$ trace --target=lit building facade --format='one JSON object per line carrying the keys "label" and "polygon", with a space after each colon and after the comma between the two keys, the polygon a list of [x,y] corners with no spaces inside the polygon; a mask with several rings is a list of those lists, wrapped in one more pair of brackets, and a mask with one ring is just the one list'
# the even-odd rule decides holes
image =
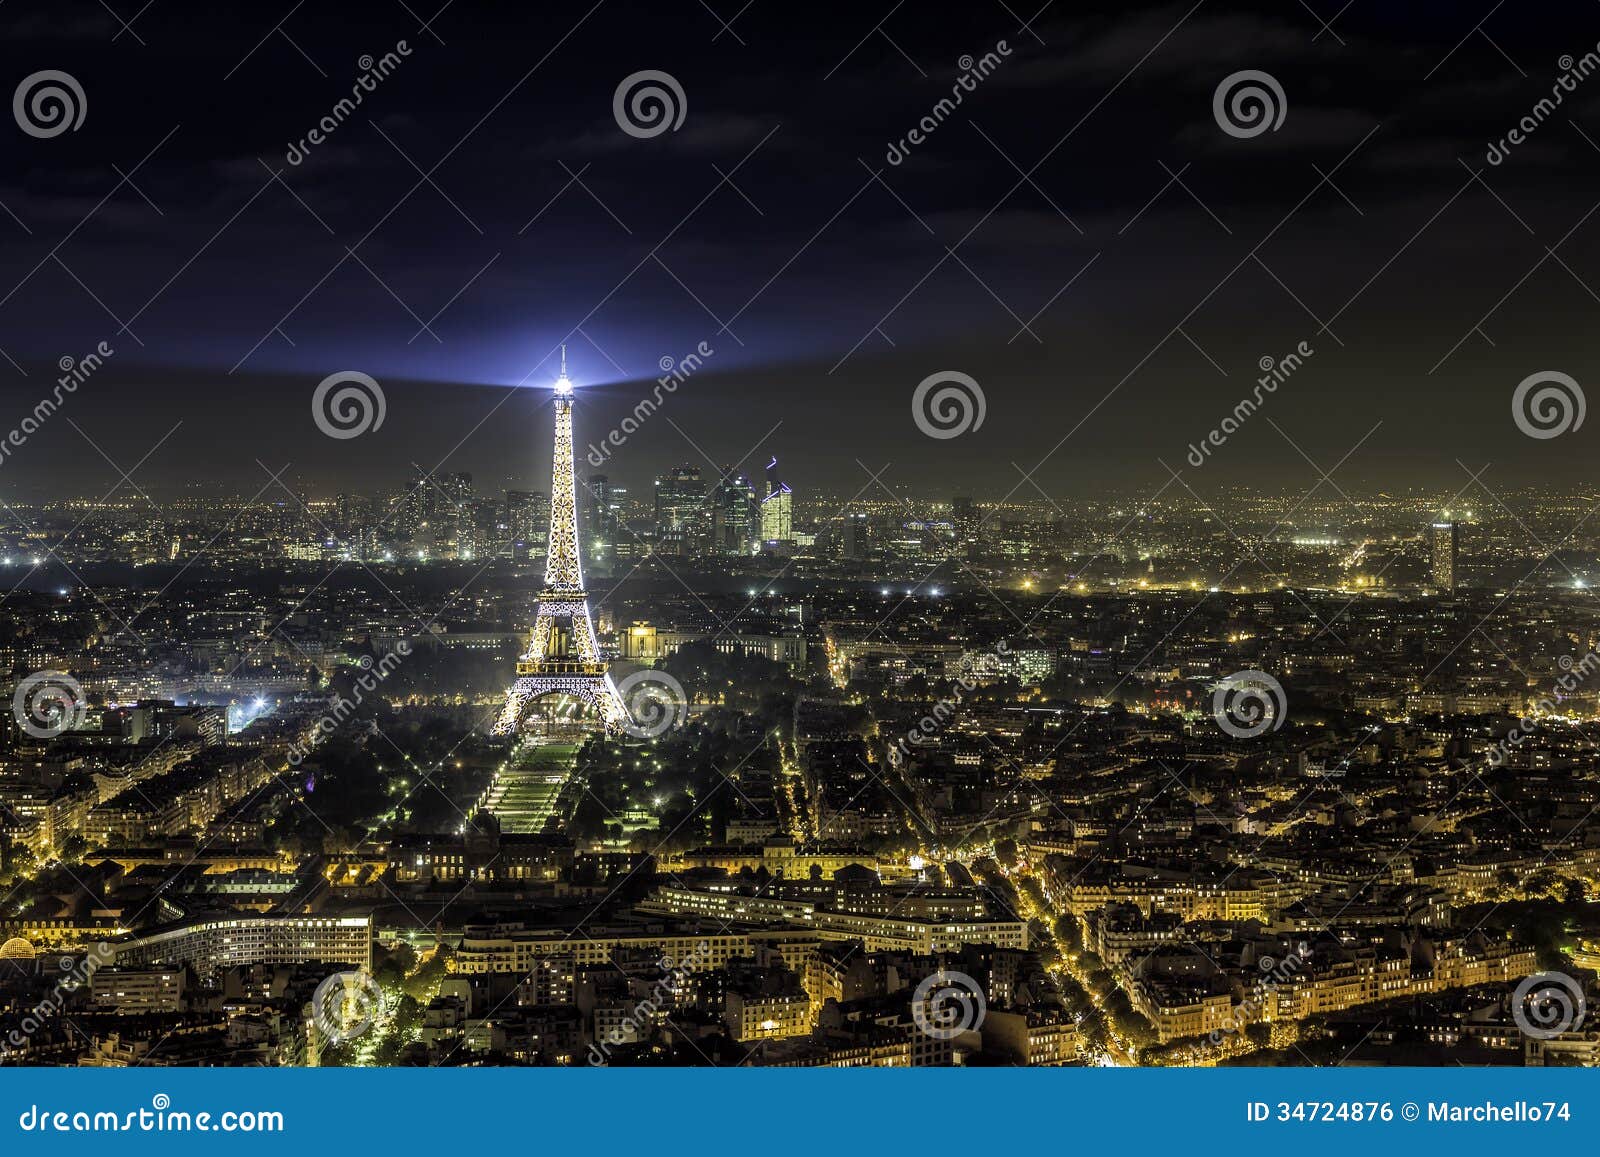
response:
{"label": "lit building facade", "polygon": [[1432,585],[1442,592],[1453,592],[1459,584],[1459,525],[1452,521],[1440,521],[1432,524],[1430,531],[1430,576]]}

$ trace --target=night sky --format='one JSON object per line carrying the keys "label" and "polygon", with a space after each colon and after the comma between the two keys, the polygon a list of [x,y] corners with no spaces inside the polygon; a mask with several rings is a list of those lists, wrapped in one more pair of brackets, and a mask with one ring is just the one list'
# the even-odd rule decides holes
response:
{"label": "night sky", "polygon": [[[78,129],[38,138],[6,119],[0,161],[0,431],[14,427],[54,382],[57,361],[110,344],[109,361],[0,466],[0,492],[14,500],[105,492],[181,422],[133,474],[152,491],[199,485],[252,493],[277,469],[311,495],[398,485],[413,466],[472,472],[482,490],[541,483],[548,468],[548,394],[563,339],[579,389],[579,443],[600,439],[649,389],[661,362],[706,345],[715,351],[605,469],[635,487],[676,462],[761,465],[776,453],[795,488],[847,494],[870,483],[858,460],[923,494],[1040,497],[1018,468],[1059,501],[1114,486],[1148,494],[1169,480],[1162,458],[1204,493],[1240,481],[1303,491],[1337,462],[1346,487],[1455,489],[1487,462],[1492,484],[1590,488],[1598,419],[1552,440],[1526,437],[1512,420],[1512,391],[1538,370],[1600,382],[1600,73],[1582,81],[1496,166],[1485,156],[1600,38],[1600,4],[1380,3],[1375,0],[1151,5],[980,1],[786,5],[767,0],[556,3],[188,4],[159,0],[10,0],[0,8],[0,56],[6,93],[40,70],[65,71],[82,87],[87,111]],[[387,398],[383,427],[345,441],[324,437],[311,420],[316,383],[342,369],[372,374]],[[926,438],[911,419],[912,391],[939,370],[971,374],[987,399],[984,425],[948,441]],[[1224,133],[1212,111],[1217,85],[1241,69],[1268,72],[1286,94],[1282,126],[1245,139]],[[641,69],[670,73],[685,93],[682,125],[647,139],[624,133],[612,111],[617,85]],[[1183,458],[1252,388],[1260,362],[1304,343],[1315,353],[1201,469]],[[899,165],[885,156],[955,86],[962,60],[998,50],[1009,53]],[[405,42],[408,55],[298,164],[286,158],[380,56]]]}

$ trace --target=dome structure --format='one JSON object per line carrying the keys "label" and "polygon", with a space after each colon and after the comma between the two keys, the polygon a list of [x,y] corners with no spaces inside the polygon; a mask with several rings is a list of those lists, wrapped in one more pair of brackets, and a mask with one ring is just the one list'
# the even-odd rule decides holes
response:
{"label": "dome structure", "polygon": [[33,960],[36,956],[36,951],[30,941],[21,937],[14,937],[0,944],[0,960]]}

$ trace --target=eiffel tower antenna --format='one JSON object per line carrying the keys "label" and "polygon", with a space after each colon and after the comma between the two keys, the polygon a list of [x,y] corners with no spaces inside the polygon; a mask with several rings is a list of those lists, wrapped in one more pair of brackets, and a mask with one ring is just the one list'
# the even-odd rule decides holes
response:
{"label": "eiffel tower antenna", "polygon": [[550,694],[566,694],[587,703],[608,729],[620,727],[629,717],[599,649],[583,579],[577,524],[572,418],[573,387],[565,372],[565,344],[562,345],[562,375],[555,384],[555,431],[547,560],[544,584],[538,596],[535,622],[526,648],[516,667],[517,678],[507,692],[506,702],[492,732],[509,736],[517,732],[532,701]]}

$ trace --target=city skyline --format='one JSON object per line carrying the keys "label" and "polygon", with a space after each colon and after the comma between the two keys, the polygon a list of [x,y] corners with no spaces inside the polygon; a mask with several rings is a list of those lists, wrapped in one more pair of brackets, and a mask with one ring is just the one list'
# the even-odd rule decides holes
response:
{"label": "city skyline", "polygon": [[[155,1079],[140,1118],[193,1089],[164,1069],[317,1068],[312,1097],[335,1102],[342,1069],[429,1071],[420,1115],[464,1108],[498,1141],[518,1113],[483,1113],[499,1069],[609,1069],[612,1110],[631,1069],[962,1068],[1043,1069],[1123,1122],[1157,1087],[1100,1098],[1094,1068],[1298,1070],[1295,1103],[1264,1075],[1220,1111],[1253,1130],[1309,1121],[1381,1132],[1465,1121],[1571,1125],[1566,1068],[1600,1068],[1600,514],[1586,410],[1600,245],[1600,7],[1558,2],[1548,11],[1264,3],[841,5],[372,3],[315,5],[0,5],[0,79],[14,91],[0,189],[0,629],[0,1109],[24,1131],[132,1131],[92,1098]],[[299,1095],[270,1081],[219,1116],[251,1131],[307,1130]],[[126,1068],[126,1084],[47,1085],[34,1069]],[[332,1136],[382,1143],[345,1097]],[[1394,1069],[1392,1087],[1329,1080],[1336,1067]],[[996,1121],[1039,1116],[1021,1076]],[[186,1105],[152,1131],[190,1131]]]}
{"label": "city skyline", "polygon": [[[803,85],[770,85],[708,12],[704,37],[662,12],[612,26],[583,10],[492,94],[465,80],[447,43],[402,10],[368,22],[344,12],[318,22],[323,53],[299,55],[291,33],[244,36],[227,9],[191,26],[153,8],[149,54],[182,57],[199,36],[239,47],[206,111],[158,70],[135,74],[146,100],[136,113],[107,97],[76,131],[42,139],[19,133],[17,165],[0,187],[19,261],[6,301],[0,398],[25,414],[62,359],[115,350],[82,390],[98,412],[73,419],[119,464],[141,460],[181,416],[185,426],[140,466],[139,480],[163,487],[197,474],[247,485],[262,460],[345,489],[415,460],[424,468],[516,476],[564,340],[597,431],[613,429],[653,387],[662,361],[711,350],[664,411],[629,441],[634,484],[684,459],[730,461],[779,438],[811,491],[891,464],[889,479],[1001,494],[1036,482],[1057,498],[1107,483],[1155,489],[1257,383],[1259,363],[1307,349],[1302,366],[1194,480],[1316,481],[1304,458],[1326,465],[1361,446],[1340,471],[1382,486],[1449,485],[1464,461],[1512,484],[1585,478],[1583,429],[1552,445],[1521,437],[1509,422],[1516,385],[1542,370],[1585,377],[1590,203],[1558,174],[1597,163],[1583,128],[1596,96],[1575,82],[1558,123],[1496,151],[1543,92],[1531,62],[1580,56],[1600,35],[1588,10],[1459,40],[1448,20],[1351,11],[1336,38],[1303,14],[1250,5],[1224,13],[1201,4],[1113,19],[1112,8],[1041,16],[1038,28],[977,10],[933,26],[908,18],[854,46],[806,33],[787,46]],[[1233,42],[1259,46],[1259,65],[1318,65],[1325,77],[1270,134],[1241,140],[1189,115]],[[611,116],[618,77],[600,76],[563,49],[599,34],[624,61],[671,35],[695,112],[677,130],[629,136]],[[111,15],[90,5],[70,24],[10,14],[9,56],[79,52],[108,94],[140,67]],[[316,438],[305,401],[321,379],[348,369],[375,376],[390,399],[384,427],[345,443]],[[931,373],[972,374],[988,397],[986,422],[957,439],[931,447],[910,420],[912,391]],[[79,433],[55,422],[3,466],[10,486],[89,488],[103,462]],[[961,104],[907,154],[905,135],[952,87],[935,79],[969,58]],[[479,13],[456,30],[462,52],[498,61],[500,19]],[[301,140],[352,86],[363,97],[319,146]],[[1064,124],[1030,136],[1025,111],[1045,91],[1063,106]],[[872,117],[850,117],[874,67],[897,71]],[[268,110],[250,96],[264,77],[290,77],[287,107]],[[755,7],[750,36],[769,38],[786,22]],[[812,171],[818,197],[798,197],[785,172]],[[840,439],[835,417],[849,406],[852,436]],[[250,455],[225,451],[247,429]]]}

